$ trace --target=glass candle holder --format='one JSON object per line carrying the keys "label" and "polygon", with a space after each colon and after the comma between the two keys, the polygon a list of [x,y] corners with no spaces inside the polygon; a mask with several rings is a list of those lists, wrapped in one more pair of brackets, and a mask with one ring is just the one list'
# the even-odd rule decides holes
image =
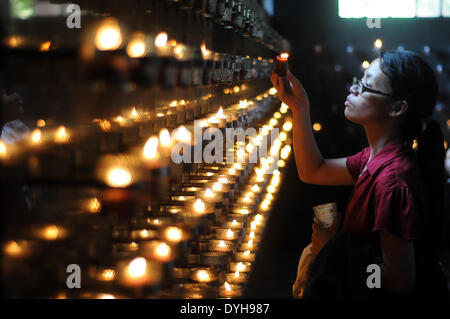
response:
{"label": "glass candle holder", "polygon": [[138,258],[119,261],[117,266],[118,274],[118,281],[120,285],[125,287],[134,288],[150,286],[156,285],[160,283],[162,279],[162,265],[155,261],[149,260],[143,257],[136,257]]}
{"label": "glass candle holder", "polygon": [[201,263],[210,266],[216,266],[220,268],[224,268],[228,262],[230,256],[228,253],[218,252],[202,252],[200,258],[201,256]]}
{"label": "glass candle holder", "polygon": [[243,284],[247,282],[247,275],[238,271],[234,272],[230,272],[225,274],[225,281],[230,283],[231,284]]}
{"label": "glass candle holder", "polygon": [[224,283],[224,284],[219,287],[219,296],[223,298],[237,298],[242,296],[242,288],[240,285],[234,284],[230,284],[227,282]]}
{"label": "glass candle holder", "polygon": [[218,285],[219,281],[219,275],[218,271],[211,268],[203,267],[199,267],[201,268],[196,268],[192,269],[191,276],[191,280],[195,282],[200,283],[211,285]]}
{"label": "glass candle holder", "polygon": [[208,245],[208,250],[211,251],[218,252],[229,253],[233,251],[234,249],[234,245],[232,241],[220,240],[212,239],[214,240],[209,240]]}
{"label": "glass candle holder", "polygon": [[232,219],[227,221],[222,225],[224,227],[222,228],[227,228],[235,230],[240,230],[244,228],[244,223],[236,219]]}
{"label": "glass candle holder", "polygon": [[235,257],[236,261],[249,262],[254,262],[255,258],[255,254],[253,253],[249,250],[246,250],[242,252],[236,252]]}
{"label": "glass candle holder", "polygon": [[251,268],[251,263],[247,262],[237,261],[232,261],[234,262],[230,262],[229,267],[230,272],[234,272],[238,271],[241,273],[245,273],[250,272]]}
{"label": "glass candle holder", "polygon": [[216,230],[216,238],[218,239],[232,241],[232,240],[236,240],[239,238],[240,232],[239,230],[227,228],[219,228],[217,229]]}
{"label": "glass candle holder", "polygon": [[144,257],[157,261],[161,263],[169,263],[175,259],[175,253],[172,247],[163,241],[157,240],[150,240],[152,241],[147,241],[140,244],[139,249],[139,254]]}

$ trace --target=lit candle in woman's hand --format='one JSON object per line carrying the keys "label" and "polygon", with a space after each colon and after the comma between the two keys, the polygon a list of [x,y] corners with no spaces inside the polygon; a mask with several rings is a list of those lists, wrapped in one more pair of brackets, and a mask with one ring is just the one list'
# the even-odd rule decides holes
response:
{"label": "lit candle in woman's hand", "polygon": [[277,62],[275,71],[278,75],[283,76],[285,76],[287,72],[287,63],[289,55],[288,53],[282,53],[278,56],[277,57]]}

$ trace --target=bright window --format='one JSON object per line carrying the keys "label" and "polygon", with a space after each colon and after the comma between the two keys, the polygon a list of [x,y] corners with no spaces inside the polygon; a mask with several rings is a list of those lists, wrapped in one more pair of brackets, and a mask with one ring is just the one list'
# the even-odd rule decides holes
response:
{"label": "bright window", "polygon": [[417,3],[417,8],[416,13],[417,17],[438,17],[441,15],[440,8],[440,0],[418,0]]}
{"label": "bright window", "polygon": [[339,17],[344,18],[361,18],[365,17],[376,18],[405,18],[424,17],[428,18],[433,17],[450,17],[450,0],[339,0]]}

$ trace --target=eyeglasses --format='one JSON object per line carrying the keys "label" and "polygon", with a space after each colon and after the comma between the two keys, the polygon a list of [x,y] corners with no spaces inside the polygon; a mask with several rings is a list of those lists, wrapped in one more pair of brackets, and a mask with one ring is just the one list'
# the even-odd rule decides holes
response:
{"label": "eyeglasses", "polygon": [[382,92],[381,91],[370,88],[367,86],[360,80],[355,77],[354,76],[352,87],[356,86],[356,92],[359,94],[361,94],[365,92],[369,92],[375,94],[377,94],[390,97],[395,99],[398,100],[402,100],[404,99],[400,97],[395,95]]}

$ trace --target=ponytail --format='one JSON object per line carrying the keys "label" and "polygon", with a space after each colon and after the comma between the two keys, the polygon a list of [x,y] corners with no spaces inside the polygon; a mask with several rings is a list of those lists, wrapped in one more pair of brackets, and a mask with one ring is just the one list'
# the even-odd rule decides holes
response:
{"label": "ponytail", "polygon": [[436,225],[442,228],[443,221],[445,193],[444,189],[445,183],[445,169],[444,165],[445,157],[444,141],[441,129],[437,121],[433,120],[427,124],[425,129],[418,138],[416,157],[419,163],[421,169],[424,182],[428,196],[428,208],[423,217],[424,229],[424,238],[428,243],[427,247],[432,250],[431,252],[436,258],[442,239],[443,229],[436,229]]}

